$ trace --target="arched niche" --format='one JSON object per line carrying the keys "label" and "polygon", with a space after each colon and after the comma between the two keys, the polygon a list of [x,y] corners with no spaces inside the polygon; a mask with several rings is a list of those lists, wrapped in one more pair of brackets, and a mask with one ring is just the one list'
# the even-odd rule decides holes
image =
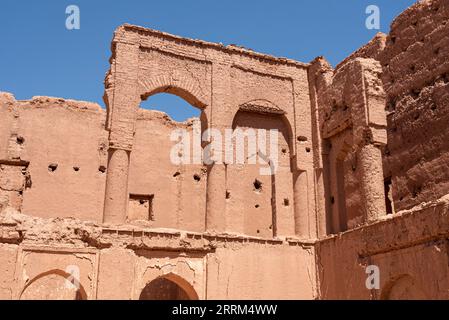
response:
{"label": "arched niche", "polygon": [[157,278],[149,282],[143,289],[139,297],[139,300],[198,300],[198,296],[196,292],[189,282],[177,275],[171,273]]}
{"label": "arched niche", "polygon": [[71,275],[64,271],[58,269],[54,269],[40,274],[27,283],[20,294],[20,300],[87,300],[87,295],[85,290],[81,283]]}
{"label": "arched niche", "polygon": [[[232,123],[234,138],[238,132],[245,135],[243,148],[244,158],[244,164],[237,163],[236,147],[238,138],[233,139],[233,147],[234,161],[227,165],[228,189],[226,194],[227,208],[227,227],[229,231],[240,232],[248,235],[268,238],[279,235],[294,235],[294,203],[292,168],[294,153],[292,128],[283,111],[270,101],[262,100],[252,100],[241,105],[235,114]],[[274,156],[270,147],[271,141],[270,130],[277,130],[276,153]],[[258,134],[261,129],[266,131],[266,147],[261,149]],[[275,160],[275,171],[267,174],[269,167]],[[256,137],[256,143],[251,146],[249,140],[251,136]],[[263,158],[263,164],[258,161]]]}

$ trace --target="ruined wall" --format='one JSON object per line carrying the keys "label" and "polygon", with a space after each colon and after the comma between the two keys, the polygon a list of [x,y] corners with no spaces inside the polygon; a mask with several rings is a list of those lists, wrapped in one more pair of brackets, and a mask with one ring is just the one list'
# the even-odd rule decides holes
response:
{"label": "ruined wall", "polygon": [[319,57],[313,61],[309,71],[311,89],[315,94],[312,110],[316,110],[317,116],[317,139],[315,139],[315,152],[319,154],[322,158],[315,164],[323,169],[323,183],[317,187],[324,191],[323,195],[326,204],[325,208],[326,216],[323,220],[326,227],[325,232],[328,234],[341,232],[361,224],[375,221],[386,212],[384,196],[384,183],[381,151],[386,142],[385,95],[380,78],[381,72],[380,64],[374,59],[355,57],[333,70],[323,58]]}
{"label": "ruined wall", "polygon": [[[380,34],[333,69],[321,56],[309,65],[256,53],[250,50],[178,37],[126,24],[116,30],[112,47],[112,67],[105,80],[107,112],[92,103],[43,97],[21,102],[5,92],[0,95],[0,299],[62,298],[71,299],[137,299],[151,296],[149,287],[156,280],[165,280],[162,295],[195,299],[365,299],[449,298],[448,249],[447,150],[448,60],[449,41],[447,37],[448,1],[430,0],[413,5],[394,21],[389,36]],[[203,131],[207,128],[226,129],[278,129],[279,168],[275,175],[260,175],[261,164],[175,165],[170,159],[170,134],[176,129]],[[177,124],[162,112],[139,110],[139,102],[159,92],[174,93],[202,111],[202,117]],[[380,267],[380,290],[366,288],[366,266]],[[79,289],[66,285],[75,266]]]}
{"label": "ruined wall", "polygon": [[[382,67],[381,77],[386,94],[387,128],[388,143],[383,150],[383,163],[387,213],[393,213],[370,225],[365,225],[337,236],[333,236],[318,243],[316,248],[319,261],[320,295],[322,299],[447,299],[449,280],[447,269],[448,258],[447,245],[448,233],[446,220],[448,187],[446,174],[447,160],[447,122],[446,109],[449,90],[446,77],[449,42],[447,35],[447,22],[449,18],[449,3],[445,1],[420,1],[393,20],[390,35],[379,34],[365,46],[359,49],[337,66],[336,71],[357,58],[367,58],[379,61]],[[352,158],[345,160],[345,176],[350,178],[344,188],[347,212],[359,204],[359,181],[351,178],[350,170]],[[380,290],[368,290],[365,283],[368,276],[365,269],[370,264],[380,268]]]}
{"label": "ruined wall", "polygon": [[[15,185],[8,193],[19,199],[16,206],[10,196],[4,199],[0,221],[0,258],[2,262],[2,274],[0,278],[0,299],[139,299],[146,286],[153,280],[161,277],[173,280],[189,293],[189,298],[213,299],[311,299],[316,297],[314,249],[312,245],[278,240],[269,241],[261,238],[272,238],[271,176],[263,180],[256,165],[243,171],[229,170],[229,208],[235,203],[235,210],[226,211],[230,232],[253,235],[260,238],[233,237],[205,238],[200,234],[182,235],[167,228],[189,231],[203,232],[205,227],[206,185],[206,174],[204,165],[175,165],[170,162],[171,135],[173,129],[184,129],[191,133],[195,119],[177,124],[162,112],[139,110],[134,143],[138,152],[133,153],[130,160],[129,200],[128,225],[120,229],[101,227],[107,160],[106,147],[107,133],[104,128],[105,114],[96,104],[53,98],[36,97],[29,101],[15,101],[11,95],[1,94],[5,101],[0,107],[3,135],[0,187]],[[289,146],[284,121],[280,118],[274,120],[267,116],[244,113],[235,120],[236,128],[279,128],[280,156],[278,180],[287,182],[278,184],[276,200],[279,207],[279,230],[285,234],[294,234],[293,201]],[[80,288],[76,290],[68,285],[72,266],[78,267]],[[262,190],[258,193],[253,183],[256,178],[262,180]],[[151,205],[144,201],[151,195]],[[252,208],[242,209],[242,204],[247,204]],[[148,231],[163,228],[160,232]],[[265,209],[266,219],[261,219]]]}
{"label": "ruined wall", "polygon": [[[331,75],[344,67],[356,58],[373,59],[380,62],[382,69],[381,78],[386,95],[387,133],[388,144],[382,149],[383,159],[385,190],[387,201],[387,213],[411,208],[423,202],[435,200],[448,193],[446,170],[446,156],[448,147],[445,139],[447,126],[445,107],[449,91],[446,84],[448,40],[447,36],[448,6],[447,1],[420,1],[408,9],[393,21],[389,36],[379,33],[367,44],[352,54],[336,66],[335,70],[329,67],[327,72]],[[350,223],[360,210],[360,184],[353,172],[357,157],[350,153],[342,165],[345,178],[344,193],[348,224],[354,226],[358,225],[357,219]]]}
{"label": "ruined wall", "polygon": [[[223,138],[227,129],[259,129],[261,124],[264,129],[277,129],[283,132],[282,149],[285,149],[281,171],[272,182],[255,171],[259,168],[249,166],[246,158],[243,166],[225,158],[223,140],[217,157],[206,168],[192,167],[197,177],[206,169],[205,229],[212,233],[227,232],[266,237],[299,235],[306,239],[316,236],[315,201],[310,112],[306,64],[286,59],[273,57],[235,46],[229,46],[184,38],[137,26],[125,24],[115,31],[112,46],[111,67],[105,79],[105,100],[108,115],[106,127],[109,132],[109,152],[104,213],[104,221],[110,223],[122,223],[125,219],[123,213],[135,205],[128,201],[124,188],[132,180],[143,180],[154,168],[148,167],[148,172],[141,177],[131,169],[129,160],[141,163],[145,161],[136,142],[140,139],[137,129],[145,130],[147,134],[155,134],[157,127],[142,128],[138,123],[138,107],[141,101],[161,92],[174,93],[202,111],[201,131],[208,129],[218,130]],[[188,178],[182,185],[184,192],[177,201],[182,202],[190,195],[196,198],[202,187],[203,179],[191,189]],[[252,185],[255,180],[264,180],[265,192],[255,194]],[[175,204],[168,204],[167,209],[172,212],[166,215],[166,225],[175,226],[173,212]],[[238,123],[241,110],[245,112],[252,120],[243,124]],[[198,204],[196,219],[200,218],[203,202],[194,202]],[[174,180],[163,173],[156,173],[165,181]],[[251,198],[253,208],[247,208],[246,198]],[[265,118],[259,125],[261,113]],[[295,180],[294,176],[302,176]]]}
{"label": "ruined wall", "polygon": [[[1,173],[0,178],[1,202],[3,210],[8,205],[28,215],[45,218],[70,217],[82,220],[101,222],[104,199],[105,181],[107,166],[107,133],[104,128],[105,120],[105,112],[97,105],[93,103],[43,97],[36,97],[29,101],[16,101],[11,95],[1,94],[4,102],[0,105],[1,119],[1,145],[2,155],[0,159]],[[175,123],[163,113],[142,110],[135,139],[140,151],[131,158],[130,202],[135,206],[130,209],[128,220],[154,227],[176,228],[194,231],[204,231],[205,193],[205,175],[203,166],[190,166],[183,168],[173,165],[170,160],[170,134],[174,128],[183,128],[192,131],[192,124]],[[152,196],[149,203],[141,203],[139,196]]]}
{"label": "ruined wall", "polygon": [[42,97],[36,97],[29,101],[21,101],[16,104],[18,131],[23,140],[20,158],[29,162],[28,169],[31,183],[24,191],[22,212],[31,215],[41,217],[75,217],[80,219],[97,221],[102,218],[98,215],[98,210],[102,208],[104,184],[104,172],[99,168],[106,165],[105,140],[105,135],[102,127],[104,122],[104,114],[99,106],[88,102],[78,102]]}
{"label": "ruined wall", "polygon": [[391,26],[391,31],[387,38],[386,46],[379,57],[384,69],[383,81],[388,97],[388,141],[388,149],[385,163],[386,173],[391,175],[393,184],[393,197],[396,210],[406,209],[425,201],[437,199],[449,192],[449,179],[447,167],[449,154],[448,133],[448,117],[449,87],[448,82],[449,62],[447,58],[449,53],[449,33],[449,1],[425,1],[411,7],[394,20]]}
{"label": "ruined wall", "polygon": [[[107,133],[104,128],[105,113],[99,106],[91,103],[52,98],[36,97],[29,101],[16,101],[11,97],[11,105],[3,104],[0,109],[3,114],[1,130],[5,131],[2,137],[3,161],[11,161],[13,157],[26,162],[27,176],[22,173],[22,167],[2,164],[2,182],[15,176],[15,194],[8,191],[9,203],[21,201],[14,208],[29,215],[46,218],[69,217],[99,222],[102,218],[107,160]],[[156,111],[141,110],[138,116],[134,141],[137,151],[131,154],[130,165],[128,220],[150,227],[169,228],[201,232],[205,229],[207,167],[201,164],[175,165],[170,158],[171,149],[177,143],[169,139],[174,129],[186,129],[192,138],[193,122],[176,123],[164,114]],[[242,113],[247,115],[236,119],[236,126],[244,130],[248,128],[279,129],[279,166],[275,181],[278,189],[272,190],[272,177],[261,175],[259,169],[268,165],[228,165],[227,188],[229,193],[226,210],[228,224],[227,231],[251,235],[272,237],[272,210],[278,211],[280,234],[291,235],[295,233],[294,227],[292,177],[290,165],[291,150],[288,140],[290,134],[281,118],[272,118],[258,114]],[[255,190],[254,184],[256,180],[261,181],[263,190]],[[17,133],[12,133],[11,127],[14,123]],[[276,202],[270,202],[275,191]],[[10,143],[17,155],[11,154]],[[265,222],[258,217],[266,216]],[[25,188],[25,177],[29,181]],[[248,197],[255,197],[250,202]],[[260,226],[253,223],[262,222]],[[241,209],[247,204],[246,210]]]}
{"label": "ruined wall", "polygon": [[[293,204],[293,189],[292,172],[290,166],[290,158],[291,150],[289,146],[289,133],[284,122],[280,117],[276,118],[261,114],[253,114],[249,112],[238,112],[234,120],[234,129],[246,130],[251,129],[267,129],[266,137],[268,148],[270,143],[269,130],[274,129],[278,130],[277,143],[278,155],[278,166],[275,175],[262,175],[261,170],[269,168],[267,164],[261,164],[254,159],[255,164],[237,165],[227,165],[227,190],[228,194],[226,204],[226,219],[229,231],[237,232],[253,236],[272,237],[274,232],[280,235],[295,235]],[[257,157],[257,154],[248,153],[249,143],[245,143],[245,157]],[[276,226],[273,225],[273,216],[275,216]]]}
{"label": "ruined wall", "polygon": [[[196,119],[183,123],[174,122],[165,113],[154,111],[140,110],[137,120],[134,142],[137,150],[131,154],[130,163],[129,193],[130,197],[128,219],[133,220],[147,220],[146,226],[178,229],[201,232],[205,230],[206,190],[206,167],[201,164],[179,165],[173,164],[170,158],[171,150],[175,145],[177,141],[170,141],[170,136],[175,129],[184,129],[189,135],[191,142],[193,138],[193,123]],[[151,203],[152,218],[148,220],[148,210],[146,210],[146,217],[138,214],[140,201],[139,197],[132,199],[136,196],[149,196]],[[189,152],[193,153],[193,147],[191,143]],[[137,215],[133,217],[133,210]]]}
{"label": "ruined wall", "polygon": [[[314,247],[311,243],[287,238],[298,235],[305,240],[316,236],[314,177],[308,84],[306,64],[256,53],[250,50],[182,38],[126,24],[117,30],[112,45],[111,71],[106,76],[106,113],[96,104],[55,98],[35,97],[29,101],[15,101],[11,95],[1,94],[1,172],[2,202],[0,221],[0,241],[12,245],[4,249],[6,275],[13,276],[13,281],[0,277],[5,289],[2,293],[6,299],[55,298],[78,299],[140,299],[154,279],[164,279],[166,288],[178,286],[182,297],[227,299],[264,298],[312,299],[317,297]],[[208,128],[238,130],[279,129],[278,141],[279,161],[275,175],[262,175],[259,169],[268,164],[243,165],[230,162],[212,164],[174,164],[170,156],[174,142],[169,138],[175,129],[203,131]],[[159,92],[174,93],[202,111],[201,118],[177,124],[163,113],[138,109],[140,102]],[[77,291],[66,284],[73,266],[78,267],[80,287]],[[255,154],[245,153],[245,157],[254,157],[263,150],[256,149]],[[194,125],[199,120],[200,129]]]}
{"label": "ruined wall", "polygon": [[[319,259],[320,298],[325,299],[448,299],[449,280],[448,267],[448,227],[446,218],[448,207],[447,200],[437,202],[419,210],[404,212],[399,215],[392,216],[378,223],[349,231],[338,237],[333,237],[319,242],[316,248]],[[379,266],[380,284],[380,289],[367,289],[366,282],[368,275],[365,268],[370,265]]]}
{"label": "ruined wall", "polygon": [[[162,231],[135,226],[131,227],[108,228],[99,224],[72,219],[42,219],[16,213],[8,212],[0,218],[0,257],[2,262],[0,280],[0,299],[142,299],[146,287],[157,279],[168,279],[180,287],[190,299],[312,299],[317,297],[314,245],[291,240],[286,241],[238,236],[214,236],[201,233]],[[69,283],[79,283],[79,288],[73,287]]]}
{"label": "ruined wall", "polygon": [[449,89],[447,84],[449,41],[448,35],[449,2],[441,0],[428,0],[417,3],[398,16],[391,25],[391,32],[387,35],[379,34],[365,46],[361,48],[337,66],[337,68],[354,57],[373,58],[382,64],[382,80],[387,96],[388,145],[384,152],[384,172],[386,180],[392,183],[392,198],[394,210],[408,209],[425,201],[435,200],[448,193],[447,161],[449,146],[447,142],[447,111]]}

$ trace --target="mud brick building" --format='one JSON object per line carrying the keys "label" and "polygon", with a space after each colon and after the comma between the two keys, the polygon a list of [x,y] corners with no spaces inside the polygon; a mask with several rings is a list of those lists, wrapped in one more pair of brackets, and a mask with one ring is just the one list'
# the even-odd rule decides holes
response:
{"label": "mud brick building", "polygon": [[[333,69],[322,56],[307,64],[258,53],[247,49],[188,39],[132,25],[123,25],[116,30],[112,41],[110,67],[105,80],[105,110],[93,103],[42,96],[19,102],[9,93],[0,93],[0,299],[15,299],[363,299],[449,298],[449,196],[449,0],[419,1],[396,18],[388,35],[380,34]],[[170,133],[177,127],[188,131],[231,128],[278,129],[279,167],[274,176],[260,175],[260,164],[236,165],[227,163],[180,165],[170,162]],[[175,94],[201,110],[201,118],[178,123],[163,113],[139,109],[140,102],[161,91]],[[380,270],[380,289],[366,288],[366,267],[375,264]]]}

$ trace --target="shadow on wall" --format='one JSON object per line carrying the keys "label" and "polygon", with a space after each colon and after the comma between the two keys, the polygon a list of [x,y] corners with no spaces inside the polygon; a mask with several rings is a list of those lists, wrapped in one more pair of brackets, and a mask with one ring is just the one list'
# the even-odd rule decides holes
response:
{"label": "shadow on wall", "polygon": [[[277,236],[279,232],[283,234],[294,234],[293,222],[294,218],[293,207],[289,199],[293,199],[292,184],[292,171],[290,167],[291,155],[290,131],[282,116],[242,111],[238,111],[234,118],[232,126],[233,130],[239,129],[246,133],[250,130],[266,129],[266,151],[261,145],[257,145],[257,150],[250,150],[249,140],[245,139],[244,151],[245,159],[245,165],[229,165],[227,169],[226,183],[227,187],[226,199],[227,203],[227,226],[230,230],[239,231],[247,235],[269,237]],[[273,129],[278,131],[278,155],[277,159],[278,167],[275,175],[261,175],[260,167],[267,167],[266,163],[259,163],[258,157],[263,158],[264,153],[271,155],[269,131]],[[251,164],[250,157],[255,157],[254,164]],[[234,143],[234,156],[236,151]]]}
{"label": "shadow on wall", "polygon": [[168,274],[168,275],[154,279],[145,286],[140,295],[139,300],[198,300],[198,296],[193,288],[187,281],[180,277],[174,274]]}

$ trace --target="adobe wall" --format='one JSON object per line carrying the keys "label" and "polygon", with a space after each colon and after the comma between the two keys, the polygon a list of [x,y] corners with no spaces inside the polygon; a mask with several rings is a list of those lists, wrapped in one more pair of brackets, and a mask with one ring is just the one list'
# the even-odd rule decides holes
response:
{"label": "adobe wall", "polygon": [[[1,174],[2,218],[0,222],[0,232],[2,271],[2,299],[30,299],[34,298],[57,299],[137,299],[148,282],[162,276],[183,284],[202,299],[249,299],[255,296],[262,299],[311,299],[316,297],[314,249],[312,245],[296,241],[273,240],[271,176],[260,176],[259,165],[229,166],[227,185],[228,196],[226,208],[227,232],[241,235],[202,239],[205,226],[207,168],[202,165],[173,165],[169,159],[171,146],[170,135],[174,129],[193,130],[193,120],[178,124],[161,112],[138,110],[133,143],[136,151],[130,157],[129,195],[152,195],[152,217],[141,216],[140,203],[130,199],[126,224],[120,230],[102,223],[107,165],[107,131],[105,127],[106,113],[94,103],[37,96],[28,101],[16,101],[11,94],[1,93]],[[279,129],[279,146],[280,158],[277,179],[278,228],[285,234],[295,235],[294,199],[291,166],[291,135],[282,119],[240,110],[232,120],[234,128]],[[80,267],[80,292],[67,287],[67,269],[70,265]],[[255,190],[254,181],[257,177],[262,183],[262,190]],[[173,230],[194,231],[200,234],[185,235]],[[288,272],[292,267],[299,271],[293,276]]]}
{"label": "adobe wall", "polygon": [[[447,220],[448,204],[447,199],[442,199],[415,210],[405,211],[397,215],[392,215],[380,222],[349,231],[337,237],[333,237],[320,241],[316,248],[319,259],[318,270],[320,282],[320,298],[325,299],[448,299],[449,280],[448,267],[448,236],[449,232]],[[365,268],[370,265],[379,266],[380,278],[380,289],[367,290],[366,283],[368,276]]]}
{"label": "adobe wall", "polygon": [[447,163],[449,154],[447,109],[449,100],[447,74],[449,70],[449,62],[447,58],[449,51],[448,25],[449,5],[448,1],[426,1],[409,8],[391,24],[391,31],[386,41],[386,47],[379,57],[384,70],[383,83],[388,96],[388,112],[389,134],[388,153],[385,163],[386,173],[391,175],[394,186],[393,195],[396,210],[407,209],[419,203],[439,198],[449,192]]}
{"label": "adobe wall", "polygon": [[[365,46],[358,50],[332,70],[323,60],[316,60],[315,65],[321,65],[329,80],[355,59],[371,59],[380,63],[382,70],[380,77],[386,94],[385,107],[387,118],[387,143],[382,150],[386,202],[391,204],[386,211],[389,215],[381,217],[379,221],[369,225],[365,225],[318,242],[316,249],[319,261],[320,298],[328,299],[446,299],[449,282],[447,271],[448,260],[447,243],[448,236],[447,223],[447,154],[447,120],[446,110],[449,91],[446,80],[447,66],[447,51],[449,47],[448,31],[449,5],[448,1],[422,1],[412,6],[394,20],[389,35],[379,34]],[[345,203],[349,220],[360,204],[360,181],[353,176],[354,158],[349,156],[344,162]],[[378,266],[380,273],[380,290],[368,290],[365,283],[368,276],[365,268],[370,265]]]}
{"label": "adobe wall", "polygon": [[[105,164],[105,153],[101,151],[101,147],[104,143],[104,132],[102,128],[104,116],[99,106],[91,103],[83,102],[66,101],[59,99],[40,97],[36,97],[30,101],[12,101],[8,104],[1,103],[0,109],[10,115],[2,120],[10,119],[10,129],[3,136],[8,138],[8,151],[1,160],[3,170],[13,170],[14,164],[21,161],[26,164],[23,169],[27,176],[27,184],[20,190],[22,201],[21,206],[15,208],[31,215],[46,217],[62,217],[71,216],[89,220],[98,220],[98,211],[103,202],[104,174],[99,171],[99,167]],[[17,178],[22,176],[19,170]]]}
{"label": "adobe wall", "polygon": [[[185,129],[192,137],[193,122],[200,120],[193,118],[183,123],[178,123],[172,120],[165,114],[161,112],[140,109],[138,115],[134,140],[137,152],[131,154],[130,161],[130,175],[128,191],[129,195],[151,195],[152,208],[151,219],[143,212],[139,214],[140,202],[129,198],[128,221],[133,220],[150,227],[170,228],[191,231],[202,232],[205,228],[206,192],[206,167],[200,164],[182,165],[173,164],[170,158],[171,150],[175,143],[170,141],[170,135],[174,129]],[[134,209],[137,215],[133,216]]]}
{"label": "adobe wall", "polygon": [[[153,279],[169,279],[185,290],[189,298],[241,299],[257,297],[263,299],[311,299],[317,297],[314,244],[307,239],[316,237],[314,177],[307,65],[282,58],[276,58],[240,48],[181,38],[151,30],[125,25],[116,31],[112,47],[112,67],[105,80],[107,112],[94,103],[37,96],[28,101],[16,101],[11,94],[0,94],[1,207],[0,236],[4,265],[2,298],[137,299]],[[222,164],[174,164],[170,156],[174,143],[170,137],[174,130],[203,131],[208,128],[242,130],[253,129],[278,130],[279,163],[275,175],[261,175],[262,164],[236,164],[228,161]],[[140,110],[139,103],[160,91],[176,94],[201,110],[201,118],[177,123],[161,112]],[[79,291],[66,286],[72,266],[78,267]],[[292,268],[299,271],[291,276]]]}
{"label": "adobe wall", "polygon": [[[99,106],[92,103],[44,97],[36,97],[29,101],[16,101],[11,95],[1,94],[9,99],[0,106],[2,128],[5,132],[2,136],[2,179],[19,179],[15,194],[9,193],[10,203],[17,202],[14,208],[30,215],[44,218],[71,217],[83,220],[101,222],[104,199],[105,181],[107,166],[107,132],[104,127],[105,113]],[[134,141],[137,150],[130,157],[129,195],[152,195],[152,219],[147,216],[133,216],[134,207],[130,208],[128,220],[151,227],[170,228],[200,232],[205,230],[207,166],[201,165],[174,165],[170,159],[170,152],[175,143],[169,140],[173,129],[184,129],[192,133],[194,119],[186,123],[176,123],[162,113],[155,111],[139,110]],[[262,165],[248,165],[243,168],[239,166],[228,166],[227,198],[225,214],[228,222],[227,231],[249,235],[272,237],[271,176],[261,176],[259,170]],[[279,209],[279,227],[284,234],[295,235],[293,206],[294,200],[288,137],[283,121],[260,115],[243,112],[235,119],[235,128],[279,129],[279,150],[280,156],[278,173],[276,202]],[[261,191],[255,191],[254,182],[257,178],[262,184]],[[130,206],[140,206],[130,198]],[[254,218],[263,216],[266,221]]]}
{"label": "adobe wall", "polygon": [[[0,298],[139,299],[153,279],[167,279],[179,286],[190,299],[347,299],[448,298],[449,281],[448,272],[447,174],[446,109],[448,97],[447,24],[449,9],[448,1],[430,0],[413,5],[393,22],[390,35],[380,34],[333,69],[322,56],[307,64],[261,54],[247,49],[179,37],[127,24],[116,29],[112,45],[111,68],[105,79],[106,112],[94,103],[43,97],[17,102],[11,94],[0,93]],[[260,175],[261,164],[235,164],[229,161],[200,164],[174,164],[170,159],[170,134],[176,129],[204,132],[208,129],[278,129],[279,165],[276,175]],[[201,110],[201,117],[177,124],[161,112],[140,110],[140,102],[162,91],[175,94]],[[380,290],[368,290],[366,266],[377,265],[380,271]],[[67,285],[72,266],[78,267],[79,291]]]}
{"label": "adobe wall", "polygon": [[[71,218],[43,219],[8,211],[0,221],[0,256],[2,264],[0,299],[139,299],[146,285],[155,279],[163,277],[177,283],[188,295],[190,299],[311,299],[317,296],[314,247],[312,243],[302,243],[295,240],[273,240],[240,236],[216,236],[199,233],[184,232],[133,227],[108,228],[91,222],[85,222]],[[80,284],[78,291],[66,284],[74,267],[77,271],[72,275]]]}
{"label": "adobe wall", "polygon": [[[2,143],[3,156],[0,160],[2,164],[2,180],[25,177],[20,170],[16,176],[12,162],[23,162],[27,173],[28,185],[21,181],[16,191],[20,193],[21,205],[14,208],[30,215],[45,218],[69,217],[90,221],[101,222],[104,199],[105,179],[107,167],[107,133],[104,127],[105,121],[105,112],[97,105],[92,103],[44,97],[35,97],[29,101],[16,101],[11,95],[2,94],[3,102],[0,106],[1,117]],[[141,151],[131,157],[131,167],[130,194],[154,194],[153,205],[153,221],[147,216],[139,217],[130,215],[129,220],[143,220],[142,223],[154,227],[175,228],[196,231],[204,231],[205,193],[205,170],[199,165],[180,167],[172,164],[170,160],[170,133],[175,128],[192,130],[192,123],[177,123],[161,112],[140,110],[135,141]],[[193,178],[196,174],[200,177],[199,182]],[[156,166],[159,170],[150,170]],[[173,177],[179,171],[179,176]]]}
{"label": "adobe wall", "polygon": [[[254,236],[300,236],[306,239],[317,235],[317,221],[315,215],[315,202],[312,142],[312,130],[308,89],[307,65],[287,59],[273,57],[242,48],[183,38],[153,30],[131,25],[123,25],[116,30],[112,45],[111,67],[105,79],[105,99],[108,114],[106,127],[109,132],[109,155],[104,213],[104,222],[119,223],[124,221],[123,213],[128,210],[127,200],[128,195],[124,190],[131,178],[132,171],[129,167],[129,158],[141,153],[135,142],[137,112],[140,102],[160,92],[167,92],[177,95],[202,111],[202,132],[208,129],[219,130],[223,136],[226,129],[276,129],[280,131],[280,151],[284,149],[280,169],[273,181],[257,172],[260,167],[248,165],[243,168],[227,158],[223,161],[215,160],[207,166],[206,207],[205,228],[209,233],[234,232]],[[253,185],[256,180],[263,183],[262,192],[255,192]],[[156,132],[148,127],[149,132]],[[254,215],[262,218],[254,219]]]}
{"label": "adobe wall", "polygon": [[423,202],[438,199],[448,193],[448,182],[446,166],[449,147],[446,137],[448,133],[446,108],[448,100],[448,90],[447,79],[448,67],[447,54],[449,50],[448,28],[447,21],[449,17],[449,5],[447,1],[420,1],[406,10],[393,21],[389,35],[379,33],[366,45],[358,50],[338,65],[338,69],[353,58],[371,58],[379,61],[382,67],[382,81],[387,97],[386,105],[388,128],[388,143],[384,152],[384,176],[393,183],[391,199],[394,203],[394,209],[398,211],[411,208]]}

